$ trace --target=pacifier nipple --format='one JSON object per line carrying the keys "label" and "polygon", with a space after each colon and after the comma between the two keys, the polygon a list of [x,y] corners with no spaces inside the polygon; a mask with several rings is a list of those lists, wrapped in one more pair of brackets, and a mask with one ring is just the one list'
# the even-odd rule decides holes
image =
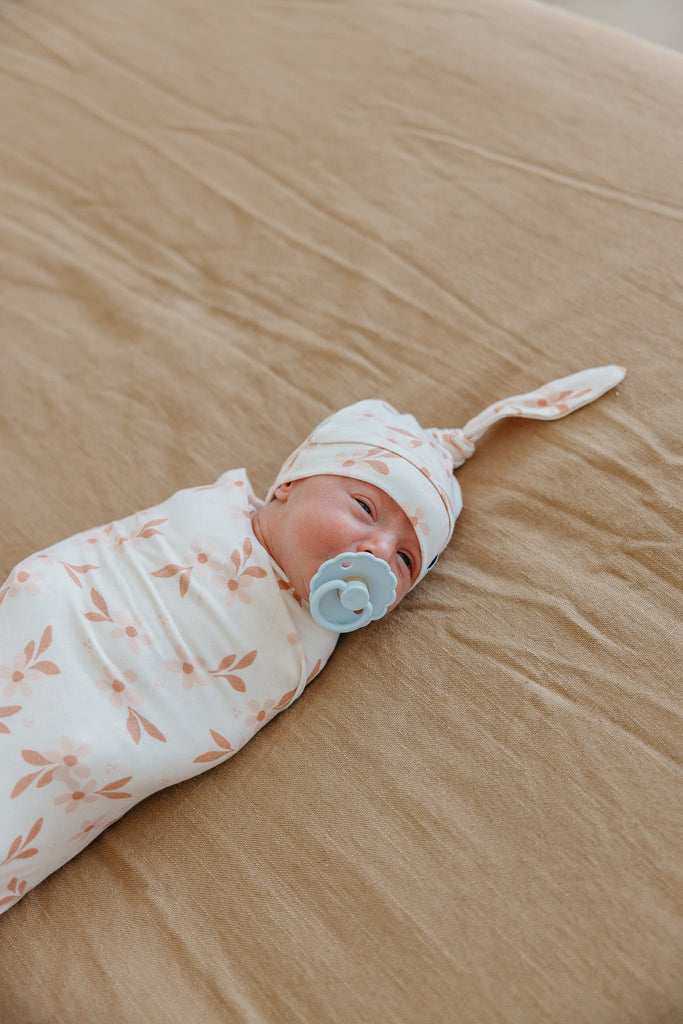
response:
{"label": "pacifier nipple", "polygon": [[367,552],[346,552],[324,562],[311,580],[309,601],[312,616],[319,625],[336,632],[348,632],[361,627],[383,616],[395,599],[396,587],[396,578],[386,562]]}

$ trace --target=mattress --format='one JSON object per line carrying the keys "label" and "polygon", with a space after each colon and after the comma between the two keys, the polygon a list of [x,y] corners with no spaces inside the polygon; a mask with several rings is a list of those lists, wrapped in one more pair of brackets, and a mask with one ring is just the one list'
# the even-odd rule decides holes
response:
{"label": "mattress", "polygon": [[1,187],[0,579],[31,552],[244,466],[263,497],[287,454],[331,411],[364,398],[382,398],[430,426],[459,427],[491,402],[586,367],[618,362],[629,372],[618,389],[558,423],[508,422],[493,428],[458,475],[465,502],[453,539],[430,574],[390,616],[343,638],[322,675],[232,759],[139,805],[0,918],[0,1020],[5,1024],[63,1022],[305,1024],[672,1024],[683,1019],[681,879],[681,311],[683,307],[683,57],[527,0],[232,1],[120,0],[115,4],[6,0],[0,8]]}

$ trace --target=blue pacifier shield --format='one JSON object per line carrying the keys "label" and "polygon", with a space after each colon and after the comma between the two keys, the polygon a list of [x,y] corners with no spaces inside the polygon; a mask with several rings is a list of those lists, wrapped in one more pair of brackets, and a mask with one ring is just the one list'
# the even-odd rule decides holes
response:
{"label": "blue pacifier shield", "polygon": [[311,580],[309,601],[312,616],[319,625],[336,632],[350,632],[382,617],[395,599],[397,580],[386,562],[367,552],[346,552],[324,562]]}

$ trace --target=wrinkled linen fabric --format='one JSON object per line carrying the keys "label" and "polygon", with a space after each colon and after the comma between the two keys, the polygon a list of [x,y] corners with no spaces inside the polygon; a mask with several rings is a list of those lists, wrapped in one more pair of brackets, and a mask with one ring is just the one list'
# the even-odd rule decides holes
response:
{"label": "wrinkled linen fabric", "polygon": [[181,490],[163,503],[103,527],[76,535],[20,562],[0,590],[0,693],[4,710],[0,776],[0,914],[79,851],[140,800],[165,787],[198,774],[234,755],[269,719],[291,704],[326,662],[339,636],[318,626],[254,534],[250,517],[257,504],[244,469],[224,473],[214,485]]}
{"label": "wrinkled linen fabric", "polygon": [[378,396],[429,426],[461,427],[491,401],[581,367],[616,361],[629,369],[624,384],[564,422],[497,423],[457,475],[465,500],[453,537],[433,571],[388,617],[340,640],[322,675],[228,762],[141,802],[0,918],[0,1019],[3,1024],[191,1024],[416,1024],[671,1024],[682,1017],[681,699],[680,494],[681,419],[675,389],[682,373],[683,57],[529,0],[274,2],[195,0],[9,0],[0,6],[2,314],[0,318],[0,583],[25,555],[243,465],[261,498],[285,459],[325,416],[358,400]]}

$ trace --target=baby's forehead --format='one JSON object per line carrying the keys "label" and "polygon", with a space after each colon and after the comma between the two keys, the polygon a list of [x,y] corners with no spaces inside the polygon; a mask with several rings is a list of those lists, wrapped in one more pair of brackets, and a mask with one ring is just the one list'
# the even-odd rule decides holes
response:
{"label": "baby's forehead", "polygon": [[370,482],[344,473],[338,474],[316,474],[301,479],[307,481],[309,493],[313,494],[321,490],[328,492],[338,491],[345,493],[353,491],[363,492],[400,509],[400,506],[389,493],[380,486]]}
{"label": "baby's forehead", "polygon": [[340,495],[352,493],[359,498],[365,496],[372,499],[374,503],[380,505],[383,511],[389,510],[395,515],[405,521],[405,527],[415,539],[419,549],[419,543],[413,523],[399,503],[386,491],[379,485],[366,480],[342,474],[325,474],[318,477],[312,476],[304,479],[314,482],[318,479],[324,488],[328,496],[336,490]]}

